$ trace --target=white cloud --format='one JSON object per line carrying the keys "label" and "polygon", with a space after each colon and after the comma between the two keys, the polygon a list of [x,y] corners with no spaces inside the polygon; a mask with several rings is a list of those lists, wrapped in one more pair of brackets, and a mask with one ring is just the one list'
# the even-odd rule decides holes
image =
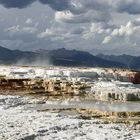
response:
{"label": "white cloud", "polygon": [[62,12],[56,12],[55,15],[55,20],[61,22],[62,21],[66,21],[71,20],[75,17],[74,16],[70,11],[62,11],[64,12],[60,11]]}
{"label": "white cloud", "polygon": [[102,43],[105,44],[109,43],[112,39],[111,36],[106,36],[103,41]]}
{"label": "white cloud", "polygon": [[37,28],[33,27],[23,27],[21,30],[21,32],[34,33],[38,32],[37,31]]}
{"label": "white cloud", "polygon": [[133,33],[135,29],[135,27],[134,27],[132,22],[128,22],[125,26],[123,25],[121,25],[121,27],[113,30],[111,34],[113,36],[128,36],[132,34],[133,34]]}
{"label": "white cloud", "polygon": [[140,20],[138,19],[136,19],[133,21],[126,22],[128,23],[125,25],[121,25],[120,27],[114,28],[110,34],[105,37],[102,43],[105,44],[109,43],[113,43],[118,42],[118,44],[121,40],[124,43],[128,43],[133,46],[140,45],[140,39],[139,41],[140,31]]}
{"label": "white cloud", "polygon": [[70,11],[66,11],[56,12],[55,15],[55,20],[60,22],[73,23],[83,23],[98,22],[105,22],[109,20],[110,18],[110,16],[105,13],[101,11],[97,11],[93,9],[94,10],[90,10],[84,13],[80,14],[74,14]]}
{"label": "white cloud", "polygon": [[42,32],[39,34],[38,35],[39,38],[45,38],[49,36],[54,34],[54,31],[50,29],[46,29],[46,31],[44,32]]}
{"label": "white cloud", "polygon": [[30,18],[28,18],[25,23],[28,24],[32,24],[32,19]]}
{"label": "white cloud", "polygon": [[20,26],[18,25],[10,27],[6,29],[4,30],[7,31],[13,34],[20,31]]}
{"label": "white cloud", "polygon": [[92,38],[97,35],[102,35],[100,36],[108,34],[111,32],[112,28],[110,25],[100,22],[101,23],[91,23],[91,25],[89,29],[84,31],[83,34],[83,38],[88,39]]}
{"label": "white cloud", "polygon": [[17,25],[15,26],[10,27],[6,29],[5,28],[5,32],[9,32],[11,36],[12,35],[19,33],[33,33],[37,32],[37,28],[33,27],[20,27],[20,25]]}
{"label": "white cloud", "polygon": [[65,41],[66,38],[66,40],[71,36],[70,32],[67,31],[61,28],[57,28],[53,29],[49,28],[51,29],[47,28],[45,31],[38,34],[37,37],[40,38],[52,41]]}

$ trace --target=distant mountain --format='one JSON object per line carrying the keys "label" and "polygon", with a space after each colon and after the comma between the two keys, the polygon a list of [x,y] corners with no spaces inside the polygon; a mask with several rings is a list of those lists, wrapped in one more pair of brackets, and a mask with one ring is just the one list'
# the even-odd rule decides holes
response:
{"label": "distant mountain", "polygon": [[115,63],[111,61],[105,60],[101,58],[94,56],[91,54],[87,52],[75,50],[67,50],[64,48],[60,48],[62,49],[52,50],[47,52],[54,65],[72,66],[81,66],[98,67],[124,67],[124,65],[122,63],[116,62]]}
{"label": "distant mountain", "polygon": [[26,52],[18,50],[11,50],[0,46],[0,64],[13,64],[17,63],[21,60],[27,61],[31,61],[35,59],[38,55],[36,53],[32,52]]}
{"label": "distant mountain", "polygon": [[96,55],[96,56],[105,60],[116,62],[118,62],[124,64],[126,68],[131,69],[135,69],[139,70],[140,68],[140,56],[136,56],[126,55],[125,54],[116,56],[117,55],[109,55],[100,54]]}
{"label": "distant mountain", "polygon": [[139,57],[135,57],[134,60],[133,58],[130,64],[130,68],[140,70],[140,56]]}
{"label": "distant mountain", "polygon": [[2,47],[0,47],[0,64],[7,64],[34,65],[32,64],[39,65],[45,65],[49,64],[53,65],[58,66],[77,66],[96,67],[107,67],[124,68],[128,68],[128,61],[130,64],[131,68],[138,69],[140,65],[140,57],[128,56],[127,55],[117,56],[112,55],[110,56],[100,54],[96,56],[93,55],[88,52],[75,50],[67,50],[64,48],[53,50],[38,50],[35,52],[24,51],[16,50],[12,50]]}
{"label": "distant mountain", "polygon": [[118,62],[126,64],[127,63],[132,59],[136,57],[128,55],[123,54],[125,55],[117,55],[119,56],[114,55],[110,55],[98,54],[99,55],[95,55],[98,57],[106,60]]}

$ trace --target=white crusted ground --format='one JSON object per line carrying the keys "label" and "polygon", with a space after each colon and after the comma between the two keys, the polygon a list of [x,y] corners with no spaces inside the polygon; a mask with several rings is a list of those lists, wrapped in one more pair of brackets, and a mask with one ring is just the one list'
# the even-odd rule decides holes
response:
{"label": "white crusted ground", "polygon": [[135,101],[135,100],[139,101],[140,99],[140,84],[136,85],[135,85],[131,83],[125,82],[114,81],[110,82],[106,81],[98,81],[100,82],[95,82],[95,83],[91,89],[92,92],[95,93],[95,98],[99,100],[109,100],[110,97],[115,100],[116,98],[116,100],[125,101]]}
{"label": "white crusted ground", "polygon": [[[68,77],[66,78],[72,77],[76,78],[81,77],[96,78],[98,76],[104,78],[102,77],[111,78],[115,78],[116,72],[113,71],[113,69],[94,68],[90,68],[86,69],[87,68],[81,68],[57,67],[29,67],[11,66],[0,66],[0,75],[4,75],[10,78],[38,78],[36,77],[45,78],[60,77]],[[129,72],[129,71],[126,70],[126,71],[117,70],[117,74],[118,74],[122,76],[126,77]]]}
{"label": "white crusted ground", "polygon": [[39,102],[33,99],[34,100],[28,100],[30,99],[24,97],[0,96],[0,140],[120,140],[118,139],[125,140],[139,140],[140,138],[140,133],[134,130],[132,130],[124,125],[114,124],[105,124],[98,120],[86,120],[80,119],[78,115],[63,115],[58,113],[44,112],[38,112],[34,110],[25,110],[24,108],[27,103],[32,103],[34,102],[39,103]]}

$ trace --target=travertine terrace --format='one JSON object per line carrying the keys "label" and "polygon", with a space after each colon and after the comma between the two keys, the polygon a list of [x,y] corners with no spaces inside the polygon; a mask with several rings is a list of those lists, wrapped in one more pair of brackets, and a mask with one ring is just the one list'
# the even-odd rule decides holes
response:
{"label": "travertine terrace", "polygon": [[89,96],[97,100],[108,101],[112,100],[125,101],[139,101],[140,99],[140,88],[139,84],[134,84],[132,83],[133,79],[135,76],[136,72],[132,72],[128,70],[114,69],[89,68],[77,68],[55,67],[15,67],[13,66],[9,67],[1,66],[0,73],[0,89],[1,91],[5,90],[11,92],[13,91],[16,92],[22,91],[24,95],[24,93],[46,93],[46,95],[63,95],[67,94],[72,95],[77,95],[81,96],[84,95],[87,97]]}
{"label": "travertine terrace", "polygon": [[[140,102],[140,84],[133,84],[133,80],[136,74],[137,73],[128,70],[122,69],[114,69],[92,68],[77,68],[55,67],[27,67],[5,66],[1,66],[0,71],[0,86],[1,94],[5,95],[20,95],[25,96],[23,95],[38,96],[46,100],[61,100],[65,101],[69,100],[82,99],[81,103],[85,101],[92,100],[93,105],[95,101],[108,102],[108,104],[118,102],[124,102],[129,101],[133,102],[135,101]],[[96,108],[92,107],[92,108],[88,107],[87,109],[92,109],[95,113],[94,109],[102,110],[102,112],[108,112],[105,114],[112,114],[110,112],[116,112],[116,110],[112,108],[111,110],[104,109],[103,111],[101,107]],[[131,110],[124,110],[119,112],[139,112],[139,109],[135,110],[131,106]],[[79,109],[85,109],[84,104],[82,108],[81,105]],[[128,117],[130,115],[124,115],[124,117]],[[139,116],[139,114],[135,113]],[[127,109],[127,105],[126,106]]]}
{"label": "travertine terrace", "polygon": [[[140,85],[137,83],[133,83],[136,73],[128,70],[114,69],[90,68],[77,68],[55,67],[28,67],[6,66],[0,66],[0,113],[1,111],[0,120],[0,139],[7,139],[10,137],[12,140],[17,139],[38,139],[42,138],[47,139],[52,139],[56,137],[61,139],[65,139],[65,137],[69,137],[69,139],[73,139],[73,137],[78,137],[82,139],[99,137],[100,139],[104,134],[103,140],[106,136],[111,139],[115,139],[140,138],[139,132],[140,128],[139,122],[140,118]],[[74,130],[77,133],[73,133]]]}

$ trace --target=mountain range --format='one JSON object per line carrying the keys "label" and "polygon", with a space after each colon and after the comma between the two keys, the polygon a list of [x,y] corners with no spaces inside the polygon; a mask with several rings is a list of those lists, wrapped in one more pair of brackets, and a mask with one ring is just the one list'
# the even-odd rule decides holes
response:
{"label": "mountain range", "polygon": [[133,69],[138,70],[140,69],[140,57],[133,56],[127,55],[121,55],[117,56],[113,55],[105,55],[103,54],[93,55],[88,52],[75,50],[68,50],[64,48],[53,50],[38,50],[34,52],[29,51],[13,50],[8,49],[3,47],[0,47],[0,64],[10,64],[17,65],[15,64],[24,65],[45,65],[64,66],[76,66],[83,67],[81,66],[88,67],[105,67],[124,68],[129,68]]}

